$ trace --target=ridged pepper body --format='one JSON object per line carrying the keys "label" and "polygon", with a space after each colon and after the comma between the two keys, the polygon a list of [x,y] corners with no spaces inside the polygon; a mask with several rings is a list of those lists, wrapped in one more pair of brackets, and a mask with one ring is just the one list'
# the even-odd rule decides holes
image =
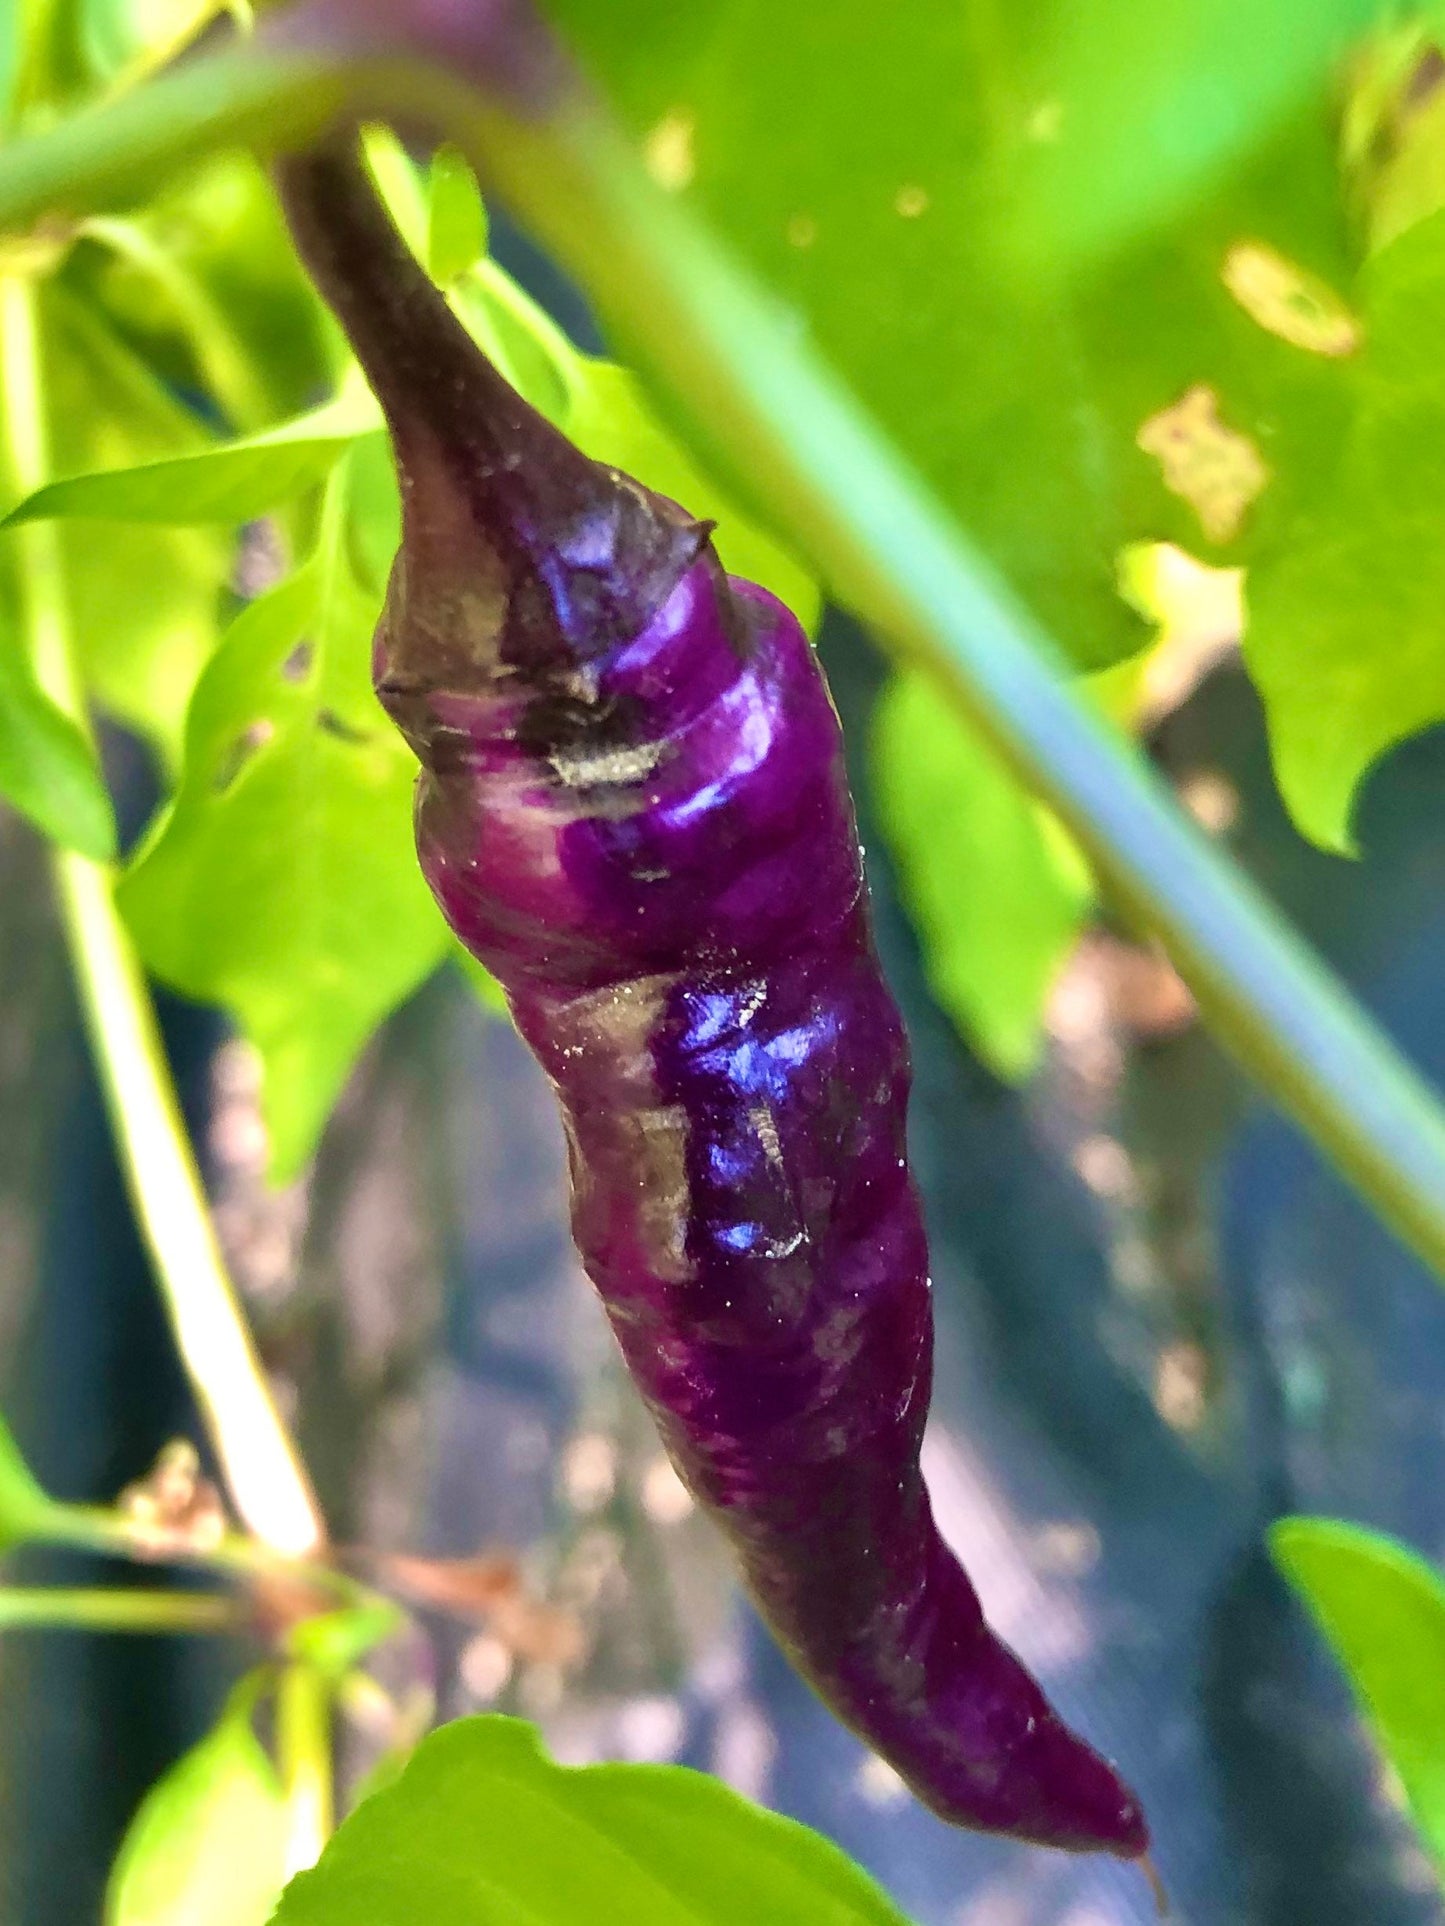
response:
{"label": "ridged pepper body", "polygon": [[838,721],[817,659],[793,616],[761,588],[725,576],[701,524],[574,451],[503,384],[373,212],[349,163],[294,163],[286,181],[294,229],[370,372],[392,427],[403,491],[403,543],[375,648],[377,691],[418,753],[417,840],[422,868],[454,931],[503,986],[518,1026],[556,1088],[568,1139],[574,1236],[630,1368],[683,1481],[731,1541],[747,1589],[795,1664],[828,1703],[945,1819],[1054,1845],[1140,1855],[1148,1842],[1140,1810],[1110,1766],[1062,1724],[1019,1660],[988,1631],[973,1586],[935,1527],[918,1461],[932,1374],[927,1238],[906,1155],[909,1052],[875,954]]}

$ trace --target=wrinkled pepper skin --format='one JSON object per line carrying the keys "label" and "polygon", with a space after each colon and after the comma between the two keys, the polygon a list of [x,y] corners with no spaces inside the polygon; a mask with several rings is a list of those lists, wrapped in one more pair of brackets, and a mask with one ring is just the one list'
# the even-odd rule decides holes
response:
{"label": "wrinkled pepper skin", "polygon": [[730,1541],[749,1593],[801,1673],[932,1809],[950,1821],[1059,1847],[1140,1856],[1148,1843],[1140,1808],[1109,1765],[1063,1725],[1019,1660],[989,1632],[970,1581],[935,1529],[918,1459],[930,1390],[932,1327],[926,1237],[905,1151],[908,1046],[877,962],[836,714],[800,626],[769,593],[724,574],[702,524],[570,448],[490,367],[396,239],[350,158],[336,153],[284,164],[281,181],[297,242],[362,358],[391,426],[403,492],[403,538],[374,652],[378,694],[420,757],[415,830],[422,868],[451,926],[504,987],[518,1027],[554,1083],[567,1131],[575,1240],[631,1370],[683,1481]]}

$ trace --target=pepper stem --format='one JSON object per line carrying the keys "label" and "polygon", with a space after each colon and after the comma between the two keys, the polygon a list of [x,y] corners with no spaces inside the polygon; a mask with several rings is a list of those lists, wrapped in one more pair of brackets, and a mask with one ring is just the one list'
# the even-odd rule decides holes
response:
{"label": "pepper stem", "polygon": [[505,381],[405,244],[372,186],[354,132],[277,163],[276,179],[297,248],[319,290],[337,316],[388,420],[401,484],[405,567],[395,578],[387,616],[389,680],[408,687],[458,686],[501,665],[528,674],[564,673],[639,632],[706,544],[708,529],[626,476],[589,459]]}

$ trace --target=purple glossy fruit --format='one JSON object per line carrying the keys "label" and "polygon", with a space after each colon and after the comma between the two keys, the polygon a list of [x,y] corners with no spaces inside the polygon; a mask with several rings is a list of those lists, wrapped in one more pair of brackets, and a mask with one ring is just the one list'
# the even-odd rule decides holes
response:
{"label": "purple glossy fruit", "polygon": [[1148,1839],[1139,1806],[1108,1764],[1062,1724],[1021,1662],[990,1633],[968,1578],[935,1529],[918,1459],[930,1388],[932,1327],[926,1239],[905,1153],[908,1047],[876,958],[837,719],[815,656],[791,614],[761,588],[725,575],[702,523],[575,450],[499,378],[402,246],[349,155],[332,153],[285,164],[282,184],[301,249],[365,365],[394,435],[404,531],[375,648],[376,689],[420,759],[415,832],[423,870],[454,931],[504,986],[517,1025],[555,1084],[569,1141],[574,1236],[628,1363],[683,1481],[731,1541],[748,1591],[795,1664],[839,1717],[893,1765],[921,1800],[950,1821],[1066,1848],[1142,1855]]}

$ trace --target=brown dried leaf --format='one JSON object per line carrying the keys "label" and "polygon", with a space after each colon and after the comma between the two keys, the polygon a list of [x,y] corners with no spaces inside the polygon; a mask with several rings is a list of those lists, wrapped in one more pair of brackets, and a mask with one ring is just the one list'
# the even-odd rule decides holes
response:
{"label": "brown dried leaf", "polygon": [[177,1438],[164,1447],[146,1476],[123,1489],[116,1506],[131,1526],[141,1551],[157,1558],[186,1552],[215,1550],[228,1532],[225,1508],[217,1487],[201,1473],[198,1453],[189,1440]]}
{"label": "brown dried leaf", "polygon": [[407,1554],[383,1554],[374,1561],[378,1579],[412,1602],[463,1620],[481,1620],[513,1655],[526,1661],[566,1667],[579,1661],[586,1643],[575,1614],[534,1597],[527,1588],[516,1557],[502,1551],[456,1559],[431,1558]]}

